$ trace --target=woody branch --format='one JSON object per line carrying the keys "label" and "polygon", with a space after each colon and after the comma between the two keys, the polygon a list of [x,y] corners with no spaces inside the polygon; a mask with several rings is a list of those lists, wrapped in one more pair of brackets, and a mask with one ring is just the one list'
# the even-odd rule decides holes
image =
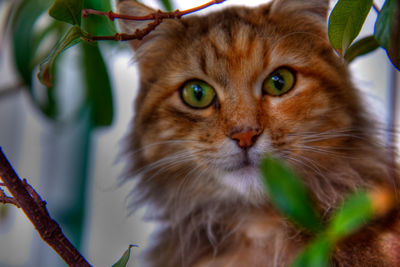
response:
{"label": "woody branch", "polygon": [[0,189],[0,203],[6,203],[13,204],[21,208],[32,223],[44,241],[57,252],[60,256],[69,266],[79,267],[91,266],[79,252],[65,236],[57,222],[51,218],[46,208],[46,202],[42,200],[38,193],[29,185],[25,179],[22,181],[17,175],[8,161],[1,148],[0,149],[0,177],[3,182],[0,186],[5,186],[13,197],[6,196],[3,190]]}
{"label": "woody branch", "polygon": [[181,11],[180,10],[176,10],[172,12],[166,12],[159,10],[153,13],[143,16],[135,16],[115,13],[111,11],[105,12],[100,11],[91,9],[86,9],[82,10],[82,17],[87,17],[90,15],[99,15],[108,17],[112,21],[115,19],[136,20],[138,21],[149,20],[153,20],[153,22],[149,23],[146,28],[142,29],[143,30],[137,29],[133,34],[123,33],[117,33],[112,36],[90,36],[89,39],[94,41],[101,40],[107,40],[124,41],[138,39],[136,40],[141,40],[148,34],[152,31],[165,19],[178,19],[185,15],[204,9],[210,6],[215,4],[219,4],[227,0],[213,0],[202,5],[189,9]]}
{"label": "woody branch", "polygon": [[[0,203],[6,204],[10,204],[14,205],[19,208],[19,205],[15,199],[11,197],[7,196],[3,190],[3,189],[0,188]],[[0,183],[0,187],[2,186],[6,186],[4,184]]]}

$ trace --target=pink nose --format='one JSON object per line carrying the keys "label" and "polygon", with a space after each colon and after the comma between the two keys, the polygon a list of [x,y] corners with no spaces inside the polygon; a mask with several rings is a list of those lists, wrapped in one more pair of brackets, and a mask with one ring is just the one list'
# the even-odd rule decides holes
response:
{"label": "pink nose", "polygon": [[241,148],[245,149],[251,147],[254,143],[259,135],[259,131],[252,129],[251,130],[241,131],[242,132],[237,132],[231,135],[231,139],[235,140]]}

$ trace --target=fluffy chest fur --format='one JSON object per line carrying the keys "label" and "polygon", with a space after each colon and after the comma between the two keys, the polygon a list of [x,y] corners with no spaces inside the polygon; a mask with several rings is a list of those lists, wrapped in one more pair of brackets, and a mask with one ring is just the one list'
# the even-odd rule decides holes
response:
{"label": "fluffy chest fur", "polygon": [[224,266],[285,266],[290,264],[302,245],[301,233],[291,231],[280,218],[270,214],[253,214],[248,216],[235,231],[236,238],[231,238],[230,243],[221,256],[208,255],[204,257],[197,263],[193,266],[199,267]]}
{"label": "fluffy chest fur", "polygon": [[[355,189],[380,184],[390,185],[389,164],[384,150],[375,137],[376,129],[368,119],[359,99],[358,93],[351,82],[345,63],[333,52],[326,35],[326,15],[329,1],[277,0],[257,8],[235,7],[204,16],[193,16],[177,20],[167,20],[142,40],[131,43],[139,64],[141,80],[133,127],[128,137],[129,177],[136,179],[136,187],[132,195],[132,206],[150,205],[148,218],[159,221],[160,225],[153,247],[149,249],[146,265],[154,266],[287,266],[309,238],[306,234],[295,229],[273,210],[263,189],[258,169],[259,160],[267,154],[285,161],[300,174],[311,193],[321,212],[327,216],[344,196]],[[364,239],[339,248],[333,259],[333,263],[343,267],[352,262],[359,266],[357,259],[363,258],[374,266],[383,266],[388,262],[380,248],[380,237],[368,229]],[[125,0],[118,3],[121,13],[140,15],[151,13],[151,9],[134,1]],[[126,33],[143,26],[143,22],[126,22],[120,25]]]}

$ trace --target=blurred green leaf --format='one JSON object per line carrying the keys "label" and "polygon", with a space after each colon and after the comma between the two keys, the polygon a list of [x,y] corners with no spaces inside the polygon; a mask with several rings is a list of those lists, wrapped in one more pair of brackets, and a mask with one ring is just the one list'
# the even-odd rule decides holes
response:
{"label": "blurred green leaf", "polygon": [[373,215],[372,202],[368,194],[364,191],[358,191],[350,196],[344,201],[333,215],[331,221],[328,225],[322,232],[318,233],[316,238],[302,251],[292,264],[292,267],[300,267],[304,266],[311,267],[318,267],[329,266],[330,255],[339,241],[344,239],[366,224],[370,220]]}
{"label": "blurred green leaf", "polygon": [[34,67],[35,47],[33,39],[34,33],[34,25],[37,20],[47,9],[50,5],[50,0],[23,0],[18,6],[11,25],[13,54],[17,70],[24,82],[30,90],[31,95],[32,93],[31,89],[32,81],[32,74]]}
{"label": "blurred green leaf", "polygon": [[347,49],[359,33],[370,10],[372,6],[373,0],[339,0],[332,11],[329,18],[328,31],[329,39],[334,49],[341,55],[345,54]]}
{"label": "blurred green leaf", "polygon": [[158,0],[163,6],[164,7],[166,11],[172,11],[173,7],[173,6],[170,0]]}
{"label": "blurred green leaf", "polygon": [[86,42],[82,42],[83,54],[83,60],[84,76],[86,80],[86,93],[87,101],[91,108],[92,114],[92,124],[94,127],[99,126],[107,126],[111,125],[113,118],[113,104],[112,91],[109,76],[104,61],[97,43],[92,44]]}
{"label": "blurred green leaf", "polygon": [[[116,33],[116,30],[114,22],[109,20],[106,16],[92,15],[83,19],[82,23],[82,27],[88,32],[93,35],[112,35]],[[106,12],[112,10],[111,4],[111,0],[84,0],[83,4],[84,8],[88,8]],[[110,42],[115,44],[118,42]]]}
{"label": "blurred green leaf", "polygon": [[42,112],[49,118],[54,120],[55,119],[58,117],[56,116],[60,114],[59,113],[58,101],[56,101],[56,97],[55,88],[49,88],[51,89],[46,89],[46,101],[41,101],[40,103],[38,102],[37,104]]}
{"label": "blurred green leaf", "polygon": [[62,39],[53,48],[47,58],[40,64],[38,76],[39,79],[46,87],[51,88],[53,87],[53,82],[54,76],[53,71],[54,63],[57,57],[61,52],[78,43],[82,34],[81,30],[79,26],[72,26],[66,33]]}
{"label": "blurred green leaf", "polygon": [[329,267],[330,255],[333,250],[333,245],[330,240],[323,236],[321,236],[304,249],[304,251],[298,255],[294,262],[292,263],[291,267]]}
{"label": "blurred green leaf", "polygon": [[131,249],[132,247],[136,247],[136,245],[129,245],[128,249],[126,250],[120,259],[116,263],[111,266],[114,267],[124,267],[126,266],[128,262],[130,257]]}
{"label": "blurred green leaf", "polygon": [[[396,0],[386,0],[380,12],[377,20],[375,26],[375,30],[374,34],[376,39],[381,46],[386,50],[391,61],[399,71],[400,69],[400,3]],[[396,43],[397,48],[393,47]]]}
{"label": "blurred green leaf", "polygon": [[61,53],[72,46],[80,42],[80,38],[82,33],[79,26],[72,26],[51,50],[49,55],[40,63],[39,68],[39,72],[37,76],[40,82],[47,87],[46,92],[46,101],[42,101],[39,103],[37,103],[39,107],[42,111],[48,118],[55,119],[59,114],[58,105],[58,101],[56,101],[56,95],[54,85],[56,62],[56,60]]}
{"label": "blurred green leaf", "polygon": [[[42,43],[48,36],[52,35],[56,37],[55,39],[57,40],[54,44],[55,45],[58,40],[62,38],[65,32],[66,27],[66,24],[60,21],[55,20],[51,19],[51,21],[42,29],[41,30],[34,33],[32,42],[33,48],[32,46],[33,51],[36,51],[34,59],[34,64],[37,65],[37,61],[39,58],[40,62],[39,61],[40,64],[43,59],[43,57],[47,57],[48,55],[49,54],[43,55],[39,55],[38,53],[40,46],[44,43]],[[48,53],[48,51],[45,52]]]}
{"label": "blurred green leaf", "polygon": [[53,4],[49,10],[49,15],[58,20],[60,20],[69,23],[73,25],[80,25],[81,21],[82,0],[55,0]]}
{"label": "blurred green leaf", "polygon": [[370,199],[365,191],[359,191],[347,198],[344,202],[335,213],[332,218],[332,220],[327,227],[326,231],[330,238],[335,241],[343,238],[347,236],[366,224],[371,218],[373,214],[372,204]]}
{"label": "blurred green leaf", "polygon": [[288,167],[278,160],[271,158],[264,158],[261,163],[261,171],[266,189],[271,200],[278,208],[282,212],[296,223],[308,230],[315,232],[321,231],[322,223],[309,196],[309,193],[301,182],[300,178]]}
{"label": "blurred green leaf", "polygon": [[360,56],[364,55],[373,51],[379,47],[379,45],[374,36],[368,36],[366,37],[361,39],[356,42],[349,47],[344,56],[345,60],[349,63],[351,62],[356,58]]}

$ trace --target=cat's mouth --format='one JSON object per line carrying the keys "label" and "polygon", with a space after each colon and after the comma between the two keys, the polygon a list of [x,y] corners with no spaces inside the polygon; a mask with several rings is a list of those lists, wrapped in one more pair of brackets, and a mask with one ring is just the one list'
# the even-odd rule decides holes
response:
{"label": "cat's mouth", "polygon": [[235,157],[230,161],[230,164],[225,165],[223,174],[217,179],[225,186],[227,186],[232,189],[237,193],[245,197],[246,200],[253,199],[257,200],[263,196],[263,191],[262,186],[260,182],[260,178],[257,161],[251,159],[251,157],[243,157],[243,156],[239,158]]}
{"label": "cat's mouth", "polygon": [[250,159],[248,153],[243,153],[243,155],[237,160],[236,161],[234,160],[228,165],[223,166],[225,172],[233,172],[245,169],[256,169],[258,166],[258,164]]}

